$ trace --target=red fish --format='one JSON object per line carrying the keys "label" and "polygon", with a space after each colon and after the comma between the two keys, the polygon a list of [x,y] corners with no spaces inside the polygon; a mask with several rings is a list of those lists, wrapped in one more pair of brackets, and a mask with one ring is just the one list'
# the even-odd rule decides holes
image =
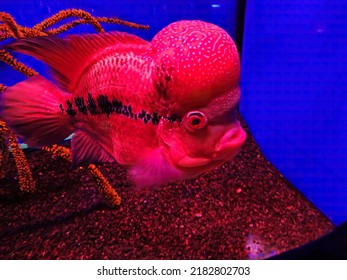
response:
{"label": "red fish", "polygon": [[71,150],[74,164],[83,164],[99,162],[117,162],[127,168],[130,180],[137,186],[157,186],[183,179],[191,178],[216,167],[233,158],[240,149],[245,140],[246,135],[236,118],[236,108],[240,98],[239,80],[240,72],[240,63],[236,47],[230,36],[218,26],[200,21],[179,21],[169,25],[161,30],[150,43],[136,36],[118,32],[89,35],[71,35],[64,38],[54,37],[45,37],[16,40],[8,49],[30,55],[46,63],[53,71],[53,82],[37,75],[8,88],[1,96],[0,111],[7,124],[31,146],[41,146],[56,143],[74,133],[71,143]]}

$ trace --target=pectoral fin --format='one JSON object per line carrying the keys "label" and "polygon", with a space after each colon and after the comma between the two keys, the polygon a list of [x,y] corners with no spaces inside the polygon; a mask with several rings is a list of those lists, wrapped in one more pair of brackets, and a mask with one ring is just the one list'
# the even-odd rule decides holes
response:
{"label": "pectoral fin", "polygon": [[169,162],[164,155],[161,148],[157,148],[150,152],[133,167],[128,170],[128,176],[131,181],[138,187],[158,187],[167,183],[186,178],[184,172],[178,169]]}
{"label": "pectoral fin", "polygon": [[72,159],[73,165],[77,165],[94,163],[103,162],[113,162],[115,161],[113,157],[103,149],[101,145],[89,136],[86,132],[78,131],[74,135],[71,141],[71,147]]}

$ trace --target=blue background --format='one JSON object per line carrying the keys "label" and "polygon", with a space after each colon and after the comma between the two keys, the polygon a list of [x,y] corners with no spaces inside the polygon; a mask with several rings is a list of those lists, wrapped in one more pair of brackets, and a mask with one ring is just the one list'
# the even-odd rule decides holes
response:
{"label": "blue background", "polygon": [[347,219],[347,61],[347,1],[332,0],[328,1],[309,0],[284,0],[278,1],[264,0],[262,1],[248,1],[246,13],[243,51],[242,78],[243,99],[241,105],[241,112],[250,126],[257,141],[267,157],[298,189],[330,218],[338,224]]}
{"label": "blue background", "polygon": [[[336,0],[324,1],[312,0],[308,1],[286,0],[277,1],[264,0],[262,1],[247,1],[242,59],[241,85],[243,94],[240,109],[266,157],[309,199],[330,218],[337,224],[347,219],[347,166],[346,161],[347,135],[347,2]],[[106,30],[119,30],[134,33],[149,40],[162,28],[171,22],[182,19],[199,19],[215,23],[224,28],[234,39],[237,14],[237,0],[195,0],[189,1],[147,0],[113,0],[57,1],[37,0],[33,1],[1,0],[0,11],[11,13],[20,24],[31,26],[63,9],[70,8],[79,8],[87,11],[96,16],[118,17],[122,19],[150,25],[150,31],[137,30],[121,26],[102,24]],[[0,82],[11,85],[25,78],[2,63],[0,67]],[[45,70],[42,64],[26,57],[20,56],[21,61],[27,62],[43,74]],[[69,33],[94,32],[91,26],[81,26],[73,29]]]}

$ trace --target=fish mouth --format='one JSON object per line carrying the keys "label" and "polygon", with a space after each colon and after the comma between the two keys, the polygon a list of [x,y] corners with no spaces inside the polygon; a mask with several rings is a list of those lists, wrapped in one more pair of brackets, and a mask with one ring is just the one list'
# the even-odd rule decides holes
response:
{"label": "fish mouth", "polygon": [[232,128],[227,131],[216,145],[215,148],[215,157],[217,160],[220,159],[224,159],[228,160],[232,158],[238,153],[246,139],[246,133],[239,124],[237,127]]}
{"label": "fish mouth", "polygon": [[[235,125],[225,133],[219,141],[215,146],[214,152],[211,157],[192,157],[186,154],[182,151],[177,150],[172,154],[172,149],[165,141],[161,141],[171,160],[171,162],[179,168],[189,169],[193,171],[197,169],[209,170],[224,163],[225,162],[232,159],[240,150],[242,146],[246,139],[246,134],[239,123],[235,126]],[[173,154],[175,154],[174,159]]]}
{"label": "fish mouth", "polygon": [[165,150],[167,151],[168,157],[173,164],[179,168],[190,168],[188,169],[194,168],[198,168],[202,166],[205,166],[211,162],[211,158],[195,157],[191,157],[187,155],[182,151],[176,150],[176,156],[173,157],[172,149],[166,142],[161,139],[161,143]]}
{"label": "fish mouth", "polygon": [[211,159],[205,158],[197,158],[199,157],[193,158],[194,157],[185,156],[180,160],[176,163],[181,167],[188,168],[199,167],[204,166],[211,162]]}

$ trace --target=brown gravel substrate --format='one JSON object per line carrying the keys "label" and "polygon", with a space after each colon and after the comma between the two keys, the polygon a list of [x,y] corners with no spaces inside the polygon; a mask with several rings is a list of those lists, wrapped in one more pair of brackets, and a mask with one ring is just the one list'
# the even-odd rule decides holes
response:
{"label": "brown gravel substrate", "polygon": [[123,198],[121,206],[114,209],[109,208],[101,195],[97,192],[95,183],[84,170],[72,170],[68,162],[58,158],[53,158],[47,153],[40,150],[26,154],[37,183],[37,191],[33,194],[20,194],[14,162],[11,158],[6,168],[6,178],[0,180],[0,259],[236,259],[261,258],[299,246],[333,230],[333,224],[323,215],[299,192],[288,183],[272,164],[265,159],[246,126],[248,139],[239,155],[232,161],[217,169],[198,178],[166,186],[158,191],[147,190],[135,191],[126,181],[125,170],[121,167],[108,164],[100,165],[100,169]]}

